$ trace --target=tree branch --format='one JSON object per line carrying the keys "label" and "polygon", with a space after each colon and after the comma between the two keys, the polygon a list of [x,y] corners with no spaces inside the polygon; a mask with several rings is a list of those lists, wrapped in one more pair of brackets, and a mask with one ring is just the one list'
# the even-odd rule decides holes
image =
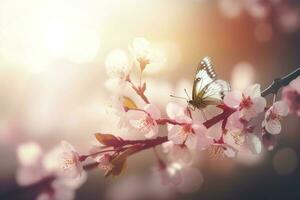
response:
{"label": "tree branch", "polygon": [[272,84],[265,89],[260,95],[264,97],[270,94],[276,94],[279,90],[280,88],[288,85],[291,81],[295,79],[299,76],[300,76],[300,68],[297,69],[285,76],[281,78],[275,78]]}

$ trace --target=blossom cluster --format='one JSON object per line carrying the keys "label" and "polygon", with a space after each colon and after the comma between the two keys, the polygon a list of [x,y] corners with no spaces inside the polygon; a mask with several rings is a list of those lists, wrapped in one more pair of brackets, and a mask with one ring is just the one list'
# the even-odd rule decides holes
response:
{"label": "blossom cluster", "polygon": [[35,142],[30,141],[22,144],[17,148],[17,154],[20,166],[17,172],[16,177],[18,184],[22,186],[29,186],[40,185],[43,187],[38,187],[38,192],[37,200],[63,199],[68,200],[74,199],[75,195],[75,190],[81,186],[85,181],[87,176],[81,165],[79,155],[71,145],[65,141],[48,152],[43,152],[42,148]]}
{"label": "blossom cluster", "polygon": [[[225,93],[222,101],[205,107],[201,110],[195,108],[187,102],[183,103],[176,102],[174,98],[170,98],[170,102],[162,109],[146,96],[147,84],[142,78],[143,72],[153,61],[150,43],[144,39],[140,39],[141,44],[134,43],[129,49],[134,61],[131,67],[124,52],[116,51],[118,61],[107,59],[107,74],[118,83],[119,87],[132,89],[141,102],[137,103],[132,97],[125,96],[122,92],[115,92],[114,100],[112,105],[115,115],[119,117],[118,128],[138,133],[143,139],[130,140],[119,137],[115,134],[101,133],[94,134],[98,144],[92,146],[87,154],[80,155],[71,145],[66,142],[49,152],[44,154],[39,146],[34,143],[28,143],[18,149],[18,153],[21,167],[17,174],[17,180],[22,185],[30,185],[48,180],[47,187],[43,188],[38,199],[70,199],[74,198],[74,190],[82,184],[85,178],[85,170],[97,168],[103,171],[105,177],[116,176],[123,172],[129,157],[137,153],[152,148],[157,161],[154,174],[159,175],[162,184],[181,192],[194,192],[200,187],[203,181],[202,174],[195,165],[199,154],[207,152],[215,158],[235,158],[240,152],[245,151],[255,154],[260,154],[265,149],[270,150],[274,148],[275,137],[280,133],[282,128],[281,123],[284,117],[290,112],[295,112],[299,115],[300,102],[299,77],[283,90],[283,100],[275,101],[268,103],[262,95],[260,84],[255,84],[248,87],[243,91],[230,91]],[[139,83],[137,86],[132,80],[133,66],[139,70]],[[264,119],[257,124],[260,115],[264,115]],[[210,116],[203,114],[210,112]]]}

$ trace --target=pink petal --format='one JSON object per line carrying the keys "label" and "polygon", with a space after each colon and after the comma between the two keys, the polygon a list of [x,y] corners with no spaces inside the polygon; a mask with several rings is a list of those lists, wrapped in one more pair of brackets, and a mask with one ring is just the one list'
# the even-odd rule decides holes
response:
{"label": "pink petal", "polygon": [[157,124],[154,125],[150,127],[152,128],[149,128],[149,132],[145,133],[144,133],[146,138],[153,138],[157,136],[158,134],[158,128]]}
{"label": "pink petal", "polygon": [[265,98],[258,96],[260,97],[253,98],[252,100],[254,104],[253,106],[254,106],[256,113],[257,114],[264,111],[264,110],[266,106],[266,102]]}
{"label": "pink petal", "polygon": [[192,127],[196,134],[206,134],[208,130],[201,122],[194,122],[192,126]]}
{"label": "pink petal", "polygon": [[225,144],[224,143],[224,147],[227,149],[224,150],[224,154],[228,157],[231,158],[235,158],[236,157],[238,152],[237,149],[236,149],[229,145]]}
{"label": "pink petal", "polygon": [[236,91],[231,91],[233,92],[229,92],[225,95],[224,100],[224,102],[227,106],[232,107],[237,107],[240,103],[242,99],[242,94],[240,92]]}
{"label": "pink petal", "polygon": [[274,112],[279,115],[281,116],[285,116],[288,115],[289,111],[289,108],[287,104],[283,101],[278,101],[277,103],[276,101],[272,107],[274,108]]}
{"label": "pink petal", "polygon": [[178,125],[174,125],[170,130],[168,133],[168,140],[172,141],[176,144],[182,144],[185,140],[186,137],[183,133],[182,127]]}
{"label": "pink petal", "polygon": [[260,85],[259,84],[255,84],[253,85],[252,85],[246,88],[243,93],[246,97],[252,97],[250,98],[260,97],[261,95]]}
{"label": "pink petal", "polygon": [[142,111],[130,110],[129,110],[126,115],[127,119],[128,117],[129,123],[133,128],[142,128],[140,127],[141,125],[141,120],[146,119],[144,118],[148,117],[146,113]]}
{"label": "pink petal", "polygon": [[155,105],[151,104],[147,104],[144,108],[145,111],[150,114],[151,117],[156,120],[157,119],[161,118],[161,113],[160,111]]}
{"label": "pink petal", "polygon": [[211,145],[213,144],[213,138],[208,137],[204,135],[202,136],[198,136],[197,147],[198,149],[202,150],[206,149]]}
{"label": "pink petal", "polygon": [[[235,130],[237,129],[242,130],[244,127],[240,120],[240,117],[241,115],[239,111],[237,111],[230,116],[229,117],[227,121],[226,128],[226,129],[231,130]],[[218,123],[220,124],[220,130],[221,128],[222,122]]]}
{"label": "pink petal", "polygon": [[195,149],[197,148],[198,138],[195,134],[192,134],[188,135],[188,136],[185,142],[186,146],[190,149]]}
{"label": "pink petal", "polygon": [[222,134],[222,130],[221,125],[222,127],[222,122],[220,122],[216,124],[208,129],[207,135],[212,138],[216,139],[216,140],[220,139],[220,138]]}
{"label": "pink petal", "polygon": [[185,107],[182,106],[182,105],[175,103],[172,102],[168,104],[166,108],[167,115],[172,119],[174,119],[179,116],[184,116],[185,114]]}
{"label": "pink petal", "polygon": [[273,120],[270,120],[266,122],[265,127],[267,131],[271,134],[279,134],[281,131],[281,124],[279,120],[277,119]]}
{"label": "pink petal", "polygon": [[247,144],[250,150],[253,154],[257,154],[261,153],[262,147],[261,140],[256,135],[250,134],[247,138]]}
{"label": "pink petal", "polygon": [[245,109],[245,108],[240,111],[240,118],[245,119],[243,120],[249,121],[249,120],[257,115],[256,108],[253,106],[248,109]]}

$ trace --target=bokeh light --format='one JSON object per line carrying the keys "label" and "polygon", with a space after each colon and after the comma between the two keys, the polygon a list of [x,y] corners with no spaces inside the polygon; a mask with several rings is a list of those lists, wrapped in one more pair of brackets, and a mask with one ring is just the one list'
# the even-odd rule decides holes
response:
{"label": "bokeh light", "polygon": [[291,148],[286,147],[288,148],[283,148],[277,151],[273,158],[273,166],[275,171],[280,175],[285,175],[293,173],[298,166],[298,163],[299,161],[297,153]]}

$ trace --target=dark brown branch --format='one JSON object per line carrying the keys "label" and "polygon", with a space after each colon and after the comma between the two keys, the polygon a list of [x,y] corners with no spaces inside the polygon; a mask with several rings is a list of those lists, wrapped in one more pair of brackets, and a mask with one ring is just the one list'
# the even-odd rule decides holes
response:
{"label": "dark brown branch", "polygon": [[262,92],[261,95],[264,97],[270,94],[276,94],[279,90],[280,88],[288,85],[291,81],[295,79],[299,76],[300,76],[300,68],[296,69],[296,70],[281,78],[278,78],[274,79],[273,83]]}

